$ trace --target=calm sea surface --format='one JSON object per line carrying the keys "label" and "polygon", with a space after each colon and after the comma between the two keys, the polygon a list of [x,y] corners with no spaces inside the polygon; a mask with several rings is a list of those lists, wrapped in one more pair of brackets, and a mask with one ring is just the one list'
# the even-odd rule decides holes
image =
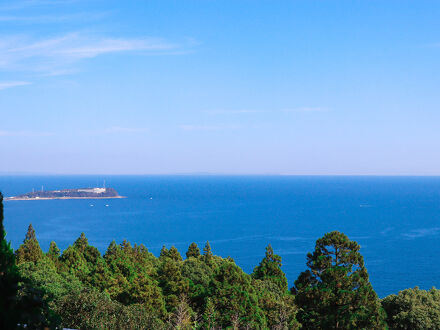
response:
{"label": "calm sea surface", "polygon": [[225,257],[230,256],[247,272],[251,272],[264,256],[265,247],[269,242],[283,259],[283,268],[291,286],[300,272],[306,269],[306,253],[313,250],[315,240],[331,230],[339,230],[360,243],[373,286],[381,297],[415,285],[425,289],[435,286],[440,288],[440,177],[305,177],[259,176],[0,176],[0,190],[7,196],[25,193],[44,186],[44,190],[101,186],[103,181],[128,198],[111,200],[5,201],[5,223],[8,239],[16,249],[24,238],[29,223],[33,224],[42,248],[46,251],[52,239],[63,250],[84,232],[92,244],[104,253],[111,240],[119,242],[126,238],[133,243],[143,243],[157,256],[163,243],[169,247],[174,244],[183,256],[190,242],[196,241],[202,248],[205,241],[209,239],[214,253]]}

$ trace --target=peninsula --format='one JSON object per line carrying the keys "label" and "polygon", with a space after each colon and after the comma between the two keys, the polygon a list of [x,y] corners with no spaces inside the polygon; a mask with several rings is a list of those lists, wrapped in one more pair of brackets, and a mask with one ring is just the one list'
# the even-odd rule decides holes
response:
{"label": "peninsula", "polygon": [[36,191],[12,197],[5,198],[5,200],[41,200],[64,199],[101,199],[120,198],[124,198],[124,196],[120,196],[115,189],[111,188],[81,188],[77,189],[68,189],[48,191]]}

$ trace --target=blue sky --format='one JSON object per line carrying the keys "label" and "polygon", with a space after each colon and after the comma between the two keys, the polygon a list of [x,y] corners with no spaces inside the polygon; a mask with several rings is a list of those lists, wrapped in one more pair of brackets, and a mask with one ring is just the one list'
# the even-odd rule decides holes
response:
{"label": "blue sky", "polygon": [[440,1],[342,1],[255,1],[200,1],[26,0],[2,1],[0,7],[0,173],[131,174],[202,173],[255,174],[293,174],[440,175]]}

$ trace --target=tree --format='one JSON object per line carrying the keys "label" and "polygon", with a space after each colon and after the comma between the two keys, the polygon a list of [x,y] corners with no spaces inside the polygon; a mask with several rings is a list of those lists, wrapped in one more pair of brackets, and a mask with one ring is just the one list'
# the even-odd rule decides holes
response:
{"label": "tree", "polygon": [[142,305],[135,304],[130,306],[125,306],[117,302],[111,300],[107,295],[85,287],[81,292],[73,292],[63,298],[57,306],[57,311],[62,317],[64,327],[79,329],[162,329],[162,322],[153,316],[149,315]]}
{"label": "tree", "polygon": [[193,308],[201,313],[203,311],[203,307],[205,303],[205,298],[207,294],[207,290],[214,271],[213,268],[208,265],[200,259],[196,259],[191,257],[183,262],[181,270],[184,277],[189,280],[189,298],[191,302],[191,305]]}
{"label": "tree", "polygon": [[17,260],[17,264],[24,262],[28,262],[30,261],[35,263],[43,257],[43,253],[38,242],[36,238],[35,231],[31,223],[26,234],[24,242],[15,253]]}
{"label": "tree", "polygon": [[164,244],[163,247],[161,249],[159,258],[162,259],[166,257],[168,257],[168,250],[165,246]]}
{"label": "tree", "polygon": [[85,235],[83,231],[80,235],[80,237],[74,242],[74,246],[80,253],[84,253],[84,252],[88,245],[88,240]]}
{"label": "tree", "polygon": [[77,249],[74,245],[68,247],[63,253],[60,258],[60,270],[68,272],[74,275],[78,278],[85,284],[89,278],[90,271],[88,267],[87,263],[84,257],[81,252],[77,250]]}
{"label": "tree", "polygon": [[182,257],[179,252],[175,246],[172,246],[168,252],[168,257],[176,261],[181,261],[183,260]]}
{"label": "tree", "polygon": [[137,275],[131,284],[129,291],[129,304],[137,303],[142,305],[150,315],[154,315],[160,317],[164,317],[166,314],[164,297],[163,297],[161,289],[159,287],[157,282],[153,280],[149,277],[142,274]]}
{"label": "tree", "polygon": [[255,267],[252,277],[256,279],[267,280],[274,282],[282,291],[287,291],[287,279],[284,273],[281,269],[281,257],[275,254],[270,244],[266,248],[266,254],[259,266]]}
{"label": "tree", "polygon": [[205,262],[209,264],[211,261],[213,257],[213,254],[211,250],[211,245],[210,247],[209,241],[207,241],[203,250],[204,253],[203,254]]}
{"label": "tree", "polygon": [[377,297],[369,281],[368,274],[364,264],[363,258],[359,252],[360,246],[354,241],[350,241],[346,235],[336,231],[332,231],[316,241],[315,250],[307,255],[307,265],[310,269],[300,274],[292,291],[297,292],[295,302],[299,308],[298,321],[307,329],[356,329],[360,328],[375,329],[384,328],[384,314]]}
{"label": "tree", "polygon": [[264,280],[254,279],[252,285],[257,292],[258,298],[258,304],[264,313],[267,323],[267,327],[270,329],[295,329],[299,328],[299,324],[296,319],[297,308],[294,303],[294,296],[284,290],[281,290],[279,286],[274,282],[270,280]]}
{"label": "tree", "polygon": [[225,260],[216,270],[209,285],[209,295],[218,313],[217,321],[217,325],[222,328],[226,328],[235,325],[239,323],[250,328],[264,328],[266,324],[265,316],[258,304],[258,297],[251,281],[251,277],[245,273],[234,263]]}
{"label": "tree", "polygon": [[203,314],[204,329],[208,330],[215,329],[216,325],[217,312],[213,303],[212,302],[211,298],[208,297],[207,300],[205,307],[205,310]]}
{"label": "tree", "polygon": [[[43,298],[44,292],[41,290],[32,286],[32,282],[20,275],[18,268],[15,263],[15,257],[10,244],[6,242],[3,221],[3,197],[0,192],[0,329],[13,329],[18,328],[18,324],[26,324],[26,328],[35,329],[42,328],[48,326],[55,328],[58,324],[58,319],[56,315],[50,311],[47,301]],[[26,238],[19,255],[22,257],[22,261],[33,265],[42,259],[43,254],[35,237],[35,232],[30,224]]]}
{"label": "tree", "polygon": [[182,276],[180,263],[170,258],[164,258],[158,270],[159,286],[162,288],[166,304],[167,312],[173,312],[179,303],[179,296],[182,294],[187,294],[189,289],[189,285],[188,280]]}
{"label": "tree", "polygon": [[188,258],[192,257],[197,258],[200,256],[200,250],[195,242],[192,242],[189,247],[187,252],[186,253],[186,257]]}
{"label": "tree", "polygon": [[16,297],[18,290],[18,285],[20,278],[17,267],[15,263],[15,257],[12,248],[5,238],[6,235],[3,223],[4,219],[3,214],[3,196],[0,192],[0,328],[5,329],[12,329],[16,327],[19,322],[19,313],[16,307]]}
{"label": "tree", "polygon": [[417,287],[413,289],[408,289],[401,291],[396,295],[392,295],[388,296],[382,300],[382,305],[387,314],[387,323],[391,329],[412,329],[416,330],[421,329],[440,329],[440,290],[433,288],[429,291],[421,290]]}
{"label": "tree", "polygon": [[49,249],[46,255],[50,259],[55,262],[56,261],[59,259],[60,255],[60,249],[59,249],[54,241],[51,241]]}

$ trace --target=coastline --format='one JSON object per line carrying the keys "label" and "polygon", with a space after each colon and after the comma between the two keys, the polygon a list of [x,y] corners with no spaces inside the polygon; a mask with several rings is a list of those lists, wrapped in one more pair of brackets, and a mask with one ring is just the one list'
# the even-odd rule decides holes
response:
{"label": "coastline", "polygon": [[4,201],[29,201],[48,200],[59,200],[78,199],[115,199],[128,198],[125,196],[114,196],[110,197],[57,197],[27,198],[20,198],[8,197],[4,198]]}

